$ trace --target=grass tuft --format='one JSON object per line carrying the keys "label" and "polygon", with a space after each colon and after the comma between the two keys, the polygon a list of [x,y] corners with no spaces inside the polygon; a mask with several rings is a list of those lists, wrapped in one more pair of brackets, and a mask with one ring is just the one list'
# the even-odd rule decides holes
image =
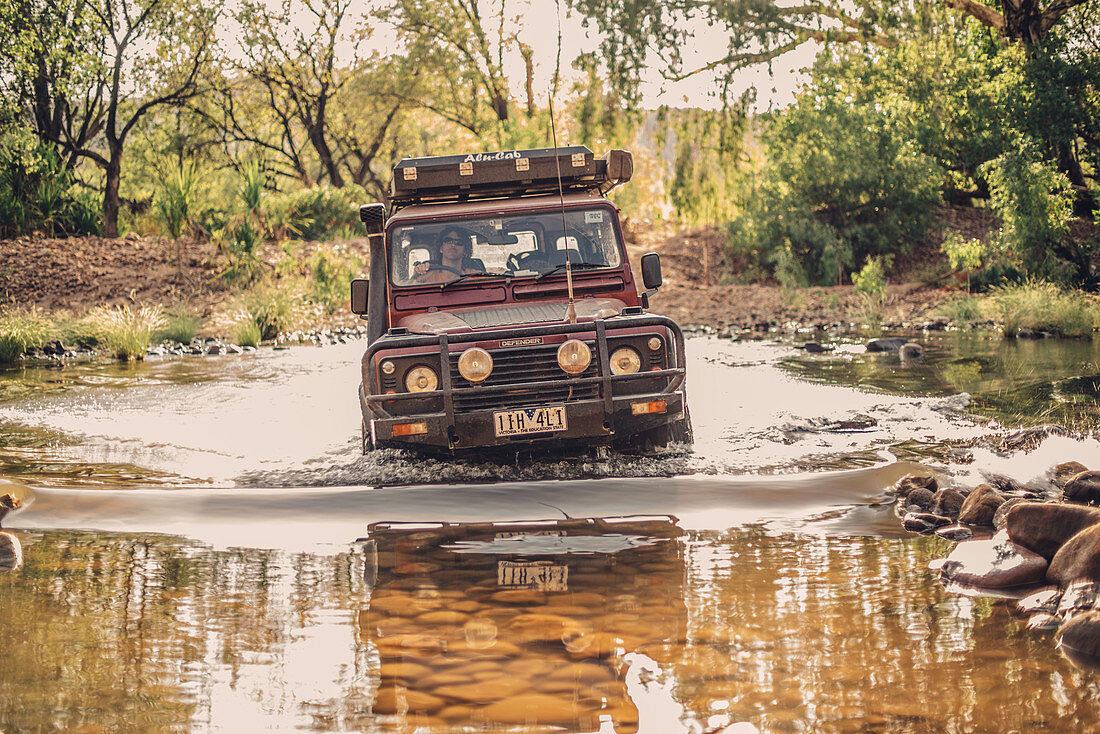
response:
{"label": "grass tuft", "polygon": [[29,350],[43,346],[51,335],[52,323],[46,316],[36,309],[18,309],[0,313],[0,365],[13,363]]}
{"label": "grass tuft", "polygon": [[190,343],[195,337],[201,325],[201,319],[184,311],[181,310],[167,313],[164,319],[164,325],[156,332],[156,339],[172,341],[185,345]]}
{"label": "grass tuft", "polygon": [[988,299],[969,296],[963,296],[946,302],[940,305],[937,310],[937,315],[942,316],[960,324],[987,320]]}
{"label": "grass tuft", "polygon": [[259,328],[262,340],[271,340],[277,338],[280,333],[290,331],[297,326],[300,317],[302,297],[300,284],[289,282],[285,279],[278,282],[262,281],[242,293],[238,302],[239,307]]}
{"label": "grass tuft", "polygon": [[251,316],[245,314],[233,324],[232,341],[239,346],[249,346],[254,347],[258,346],[262,339],[262,335],[261,328]]}
{"label": "grass tuft", "polygon": [[1068,337],[1090,337],[1096,320],[1096,308],[1078,293],[1064,291],[1056,284],[1040,281],[1029,281],[1018,285],[998,287],[992,290],[989,298],[994,318],[1002,327],[1006,336],[1015,336],[1024,330],[1045,331]]}
{"label": "grass tuft", "polygon": [[103,307],[93,310],[89,317],[101,330],[100,342],[120,360],[142,359],[155,334],[165,326],[165,319],[158,306],[144,307],[134,310],[128,305],[112,307]]}

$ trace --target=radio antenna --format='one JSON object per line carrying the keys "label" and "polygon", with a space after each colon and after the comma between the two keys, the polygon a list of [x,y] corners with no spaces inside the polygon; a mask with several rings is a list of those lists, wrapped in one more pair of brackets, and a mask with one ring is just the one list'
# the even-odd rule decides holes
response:
{"label": "radio antenna", "polygon": [[550,118],[554,151],[554,157],[556,168],[563,227],[562,236],[564,248],[568,299],[566,318],[570,324],[577,324],[575,307],[570,255],[568,240],[568,233],[560,164],[560,154],[557,143],[553,104],[553,96],[549,95],[549,102]]}

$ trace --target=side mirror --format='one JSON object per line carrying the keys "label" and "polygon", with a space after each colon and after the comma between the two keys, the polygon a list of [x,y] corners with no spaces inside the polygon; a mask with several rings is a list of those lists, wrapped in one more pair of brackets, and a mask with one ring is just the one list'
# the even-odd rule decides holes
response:
{"label": "side mirror", "polygon": [[641,260],[641,265],[643,285],[647,290],[651,290],[659,288],[663,282],[662,274],[659,255],[656,253],[646,253]]}
{"label": "side mirror", "polygon": [[383,232],[386,215],[386,209],[384,204],[380,203],[372,203],[360,206],[359,212],[361,221],[364,223],[368,236],[380,236]]}
{"label": "side mirror", "polygon": [[351,292],[350,301],[351,311],[356,314],[362,316],[367,314],[368,306],[369,280],[365,279],[355,279],[351,281]]}

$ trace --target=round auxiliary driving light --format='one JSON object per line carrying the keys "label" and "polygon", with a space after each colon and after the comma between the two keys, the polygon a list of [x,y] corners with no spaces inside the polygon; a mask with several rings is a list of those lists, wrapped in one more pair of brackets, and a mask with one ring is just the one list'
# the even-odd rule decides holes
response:
{"label": "round auxiliary driving light", "polygon": [[438,377],[435,371],[429,367],[421,365],[412,368],[405,374],[405,387],[410,392],[418,392],[431,391],[436,389],[438,385]]}
{"label": "round auxiliary driving light", "polygon": [[663,344],[660,338],[656,337],[651,337],[648,341],[648,346],[650,350],[655,352],[660,350]]}
{"label": "round auxiliary driving light", "polygon": [[631,374],[639,371],[641,366],[641,361],[640,356],[637,351],[630,347],[620,347],[613,352],[610,357],[610,366],[612,374]]}
{"label": "round auxiliary driving light", "polygon": [[393,361],[387,360],[382,362],[381,366],[381,370],[384,374],[388,375],[392,375],[395,371],[396,367]]}
{"label": "round auxiliary driving light", "polygon": [[480,383],[489,377],[493,368],[493,361],[491,355],[485,350],[478,347],[473,347],[464,351],[458,359],[458,370],[462,377],[473,383]]}
{"label": "round auxiliary driving light", "polygon": [[569,374],[576,375],[583,373],[589,366],[591,362],[591,351],[585,343],[575,339],[569,339],[559,347],[557,354],[557,360],[560,367]]}

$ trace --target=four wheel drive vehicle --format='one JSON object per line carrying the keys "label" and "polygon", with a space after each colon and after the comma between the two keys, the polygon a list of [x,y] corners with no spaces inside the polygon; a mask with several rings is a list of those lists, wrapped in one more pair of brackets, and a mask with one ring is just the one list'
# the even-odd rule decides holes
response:
{"label": "four wheel drive vehicle", "polygon": [[654,252],[642,257],[641,271],[646,292],[639,295],[627,257],[616,207],[604,197],[613,187],[630,179],[633,163],[629,152],[614,150],[599,160],[584,146],[402,160],[395,166],[390,207],[370,203],[359,210],[371,241],[370,278],[351,282],[352,310],[368,320],[368,346],[362,361],[363,448],[392,447],[447,453],[524,452],[541,448],[601,445],[640,450],[693,440],[684,392],[685,360],[683,332],[670,318],[647,313],[649,294],[661,284],[660,261]]}

